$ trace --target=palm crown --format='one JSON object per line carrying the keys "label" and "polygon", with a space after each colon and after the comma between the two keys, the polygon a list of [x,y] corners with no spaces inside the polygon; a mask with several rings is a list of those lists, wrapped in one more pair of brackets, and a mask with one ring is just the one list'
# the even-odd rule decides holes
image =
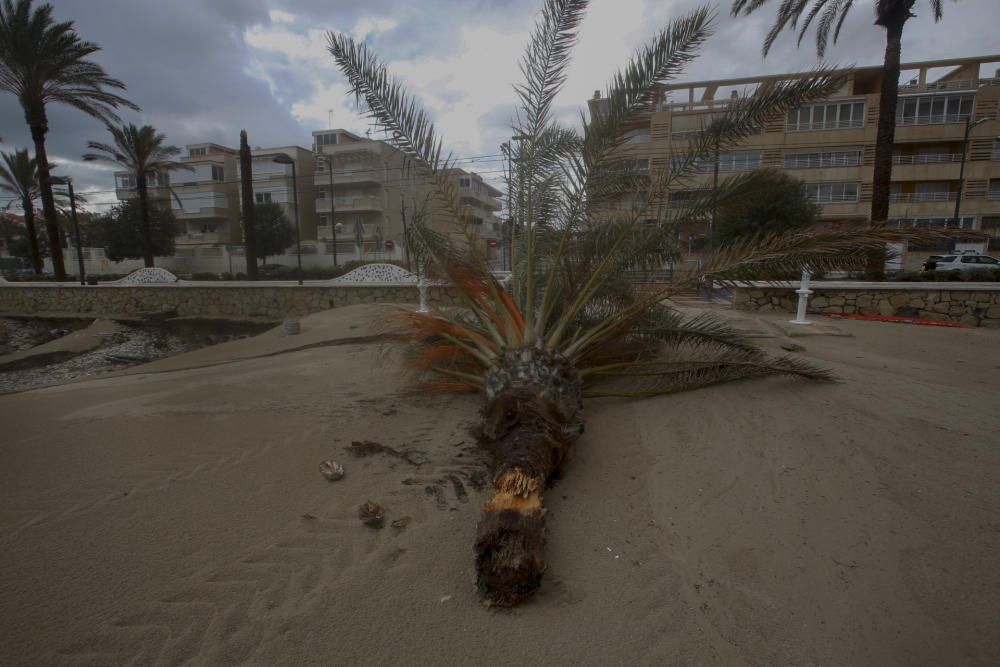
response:
{"label": "palm crown", "polygon": [[38,198],[39,192],[37,173],[37,161],[31,157],[25,148],[12,153],[8,152],[0,152],[0,190],[12,196],[12,202],[23,205]]}
{"label": "palm crown", "polygon": [[[794,357],[770,358],[721,322],[707,316],[685,317],[667,305],[663,298],[706,279],[728,283],[764,274],[863,267],[868,253],[907,233],[887,230],[827,232],[816,230],[766,237],[726,247],[694,274],[669,286],[641,294],[632,288],[627,275],[633,269],[659,266],[676,252],[680,224],[702,218],[711,205],[739,191],[748,177],[736,177],[684,207],[671,206],[670,190],[685,186],[712,152],[736,145],[774,115],[833,93],[843,82],[829,71],[779,84],[736,102],[713,117],[682,153],[673,156],[666,168],[646,172],[624,160],[623,133],[659,101],[658,85],[678,74],[711,34],[712,15],[704,8],[671,22],[633,56],[606,86],[603,107],[578,129],[562,126],[552,118],[552,103],[565,81],[565,68],[587,0],[546,0],[520,67],[525,81],[514,88],[520,104],[513,128],[512,173],[507,182],[513,238],[511,282],[502,284],[492,275],[476,241],[474,225],[462,216],[454,185],[446,176],[451,163],[431,119],[368,48],[343,35],[329,34],[329,49],[360,100],[394,145],[408,155],[416,171],[436,184],[436,195],[416,214],[409,242],[438,274],[446,276],[464,294],[465,308],[400,315],[400,328],[414,340],[412,363],[431,390],[477,390],[485,398],[480,440],[496,456],[493,494],[485,508],[476,543],[478,583],[490,600],[501,605],[516,604],[537,589],[542,570],[543,516],[541,492],[583,427],[578,414],[585,395],[652,396],[745,377],[784,374],[827,380],[829,373]],[[459,234],[445,234],[430,222],[443,216]]]}
{"label": "palm crown", "polygon": [[177,146],[165,145],[166,137],[149,125],[139,127],[130,123],[118,127],[109,125],[107,129],[113,138],[113,144],[92,141],[88,142],[88,148],[99,152],[84,154],[83,159],[89,161],[99,160],[119,164],[136,176],[160,175],[179,169],[191,169],[191,167],[174,159],[183,152]]}
{"label": "palm crown", "polygon": [[[813,22],[818,18],[816,25],[816,53],[821,57],[825,54],[832,30],[833,43],[837,42],[846,18],[855,3],[855,0],[812,0],[811,7],[807,0],[792,2],[785,0],[780,6],[776,20],[765,39],[762,51],[766,55],[781,32],[786,29],[798,32],[798,43],[801,43]],[[874,5],[876,24],[885,27],[892,21],[904,16],[909,17],[916,0],[875,0]],[[731,11],[734,16],[742,13],[748,15],[766,4],[769,0],[734,0]],[[929,0],[934,19],[938,22],[943,16],[942,0]]]}

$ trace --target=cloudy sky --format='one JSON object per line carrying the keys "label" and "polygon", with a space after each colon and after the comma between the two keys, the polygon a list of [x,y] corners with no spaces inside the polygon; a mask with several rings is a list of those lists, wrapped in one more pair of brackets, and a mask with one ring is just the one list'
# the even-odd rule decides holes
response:
{"label": "cloudy sky", "polygon": [[[477,158],[465,164],[494,180],[501,170],[497,147],[509,134],[513,82],[518,78],[517,63],[541,0],[140,0],[51,0],[58,20],[74,20],[81,36],[104,47],[95,59],[128,85],[128,94],[144,111],[124,114],[124,120],[155,125],[177,146],[206,140],[237,147],[239,129],[247,128],[252,146],[311,145],[310,131],[338,126],[362,133],[370,126],[356,111],[351,97],[326,48],[325,31],[345,31],[367,41],[414,90],[436,118],[451,151],[457,156]],[[701,4],[693,0],[592,0],[565,89],[557,100],[557,112],[570,118],[643,41],[669,20]],[[812,41],[797,49],[790,33],[783,36],[764,60],[759,46],[773,19],[778,0],[750,18],[730,19],[727,4],[717,5],[716,33],[684,78],[710,79],[803,70],[816,64]],[[929,0],[917,0],[917,17],[906,26],[902,60],[909,61],[996,53],[1000,8],[999,0],[961,0],[945,3],[945,20],[935,25],[930,15]],[[66,107],[51,106],[48,151],[98,204],[113,201],[111,168],[78,161],[89,139],[105,140],[102,124]],[[885,33],[873,24],[870,1],[858,2],[843,31],[841,41],[828,52],[827,61],[840,65],[869,65],[882,62]],[[30,146],[30,137],[15,99],[0,95],[0,134],[3,150]]]}

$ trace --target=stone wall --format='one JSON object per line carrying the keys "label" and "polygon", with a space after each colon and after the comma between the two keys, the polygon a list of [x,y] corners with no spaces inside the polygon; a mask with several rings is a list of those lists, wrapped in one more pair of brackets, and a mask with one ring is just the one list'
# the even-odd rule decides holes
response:
{"label": "stone wall", "polygon": [[[1000,285],[987,283],[828,283],[816,282],[809,286],[813,291],[809,303],[809,313],[856,314],[917,317],[925,319],[960,322],[974,326],[1000,328]],[[762,282],[734,289],[733,306],[739,310],[796,312],[798,296],[795,292],[798,286],[792,284],[770,285]]]}
{"label": "stone wall", "polygon": [[[6,283],[0,289],[0,314],[70,314],[127,316],[174,311],[181,317],[250,317],[280,319],[290,315],[303,315],[336,307],[364,303],[419,303],[419,294],[416,285],[394,285],[380,284],[343,286],[315,283],[302,286],[291,284],[230,283],[226,284],[180,283],[165,285],[108,285],[90,286],[29,283]],[[454,288],[446,286],[429,286],[426,291],[429,305],[447,306],[459,304],[459,297]]]}

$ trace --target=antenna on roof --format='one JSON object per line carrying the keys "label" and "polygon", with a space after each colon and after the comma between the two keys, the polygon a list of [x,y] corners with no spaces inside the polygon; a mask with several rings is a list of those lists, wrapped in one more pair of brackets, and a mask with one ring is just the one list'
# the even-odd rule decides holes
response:
{"label": "antenna on roof", "polygon": [[333,111],[332,109],[328,109],[328,129],[333,129],[332,122],[332,115]]}

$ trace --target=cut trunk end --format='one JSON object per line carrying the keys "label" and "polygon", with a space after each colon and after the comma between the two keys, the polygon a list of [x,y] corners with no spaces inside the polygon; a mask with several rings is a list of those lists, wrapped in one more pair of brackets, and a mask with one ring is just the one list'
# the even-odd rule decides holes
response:
{"label": "cut trunk end", "polygon": [[478,586],[490,603],[502,607],[511,607],[532,596],[539,587],[545,567],[543,554],[544,538],[544,518],[546,511],[542,505],[541,488],[545,481],[530,478],[516,468],[501,475],[495,484],[493,494],[486,505],[480,522],[475,546]]}

